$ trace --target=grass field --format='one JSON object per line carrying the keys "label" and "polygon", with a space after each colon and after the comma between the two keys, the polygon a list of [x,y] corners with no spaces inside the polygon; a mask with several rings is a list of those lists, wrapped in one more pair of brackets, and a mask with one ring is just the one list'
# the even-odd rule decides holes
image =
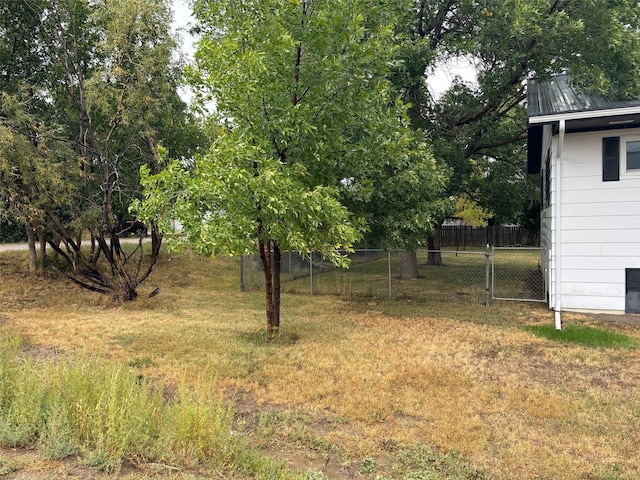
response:
{"label": "grass field", "polygon": [[[566,326],[597,327],[629,337],[632,341],[619,348],[558,341],[537,335],[531,328],[552,323],[552,316],[543,305],[497,302],[487,308],[473,296],[462,294],[453,274],[446,295],[429,295],[429,278],[403,282],[405,290],[391,299],[372,293],[375,282],[388,283],[384,270],[370,262],[363,265],[382,278],[364,282],[372,287],[361,294],[344,286],[338,297],[318,283],[319,295],[302,294],[309,279],[285,286],[281,337],[275,342],[265,343],[263,294],[258,291],[239,293],[238,261],[166,254],[142,291],[138,301],[121,306],[48,276],[32,282],[26,271],[26,256],[22,253],[0,254],[0,324],[28,338],[28,352],[46,359],[77,351],[126,366],[133,374],[163,388],[166,397],[186,383],[222,395],[233,404],[233,430],[250,444],[274,459],[287,461],[301,479],[569,479],[608,480],[640,478],[640,459],[636,452],[640,437],[640,352],[633,343],[640,338],[640,330],[635,324],[606,324],[593,317],[565,315]],[[44,460],[38,451],[4,448],[0,450],[0,474],[10,478],[67,478],[70,472],[81,478],[103,478],[103,474],[75,459]],[[204,463],[159,465],[128,457],[121,478],[167,478],[178,479],[250,477],[246,472],[227,470],[224,475]],[[327,280],[335,286],[341,272],[335,271]],[[158,286],[163,291],[150,299],[146,295]],[[258,478],[276,478],[268,473],[252,474]]]}

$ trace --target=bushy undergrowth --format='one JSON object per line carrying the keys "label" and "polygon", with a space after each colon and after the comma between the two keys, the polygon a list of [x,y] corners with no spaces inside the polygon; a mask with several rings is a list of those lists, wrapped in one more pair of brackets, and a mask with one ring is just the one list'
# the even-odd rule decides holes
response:
{"label": "bushy undergrowth", "polygon": [[220,396],[195,387],[180,386],[174,399],[165,400],[159,389],[129,371],[126,367],[102,360],[76,356],[31,354],[20,336],[0,330],[0,445],[11,446],[36,447],[49,459],[58,459],[76,454],[87,464],[109,472],[117,471],[125,458],[241,471],[257,478],[291,478],[283,465],[264,458],[249,448],[240,436],[234,435],[232,430],[233,412]]}
{"label": "bushy undergrowth", "polygon": [[23,224],[15,222],[8,222],[4,220],[0,220],[0,243],[22,242],[27,240],[25,228]]}

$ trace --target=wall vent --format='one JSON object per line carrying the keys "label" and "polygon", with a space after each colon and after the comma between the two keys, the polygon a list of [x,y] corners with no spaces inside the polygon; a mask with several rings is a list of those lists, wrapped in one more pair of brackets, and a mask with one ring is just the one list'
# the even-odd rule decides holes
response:
{"label": "wall vent", "polygon": [[640,268],[626,268],[626,290],[625,313],[640,313]]}

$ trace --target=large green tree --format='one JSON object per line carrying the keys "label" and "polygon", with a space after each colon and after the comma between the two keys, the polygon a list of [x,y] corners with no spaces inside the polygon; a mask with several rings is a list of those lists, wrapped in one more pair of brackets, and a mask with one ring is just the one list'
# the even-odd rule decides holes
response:
{"label": "large green tree", "polygon": [[[637,1],[629,0],[447,0],[406,0],[398,3],[398,11],[404,18],[396,24],[402,39],[393,78],[394,83],[404,100],[411,103],[410,115],[413,127],[429,132],[435,155],[447,165],[451,174],[446,196],[458,197],[465,195],[493,213],[497,221],[515,221],[518,213],[531,199],[519,203],[514,195],[507,201],[498,191],[513,192],[514,186],[523,192],[531,190],[531,183],[527,180],[525,164],[527,118],[525,110],[526,80],[533,77],[545,79],[556,73],[569,72],[576,83],[618,96],[637,96],[640,92],[640,19]],[[433,97],[428,81],[436,68],[461,59],[469,63],[477,72],[477,82],[470,84],[458,79],[443,96]]]}
{"label": "large green tree", "polygon": [[[162,217],[167,223],[176,218],[185,226],[180,241],[209,255],[258,252],[265,275],[267,330],[271,337],[280,327],[280,254],[285,249],[307,254],[314,250],[342,267],[348,263],[342,252],[360,239],[365,227],[361,216],[351,214],[346,205],[372,219],[375,215],[356,205],[377,203],[377,213],[387,191],[389,203],[415,187],[424,208],[405,215],[429,225],[430,198],[438,198],[433,192],[442,187],[442,177],[422,139],[409,127],[404,104],[395,100],[388,76],[395,48],[392,24],[394,2],[355,0],[331,1],[307,0],[262,0],[242,1],[225,0],[213,2],[195,2],[201,36],[191,77],[201,89],[203,100],[213,99],[220,125],[210,151],[196,158],[195,167],[174,161],[165,172],[145,180],[148,196],[144,203],[145,215]],[[397,178],[397,184],[383,188],[380,179]]]}

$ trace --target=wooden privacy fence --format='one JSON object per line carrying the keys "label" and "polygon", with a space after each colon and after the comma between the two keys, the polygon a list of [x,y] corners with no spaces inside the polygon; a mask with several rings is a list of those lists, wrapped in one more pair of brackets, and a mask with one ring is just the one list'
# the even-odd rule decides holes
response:
{"label": "wooden privacy fence", "polygon": [[440,245],[446,247],[456,247],[464,249],[466,247],[482,247],[488,245],[496,247],[540,247],[540,233],[539,229],[533,229],[516,226],[498,226],[474,227],[459,225],[442,225],[439,230]]}

